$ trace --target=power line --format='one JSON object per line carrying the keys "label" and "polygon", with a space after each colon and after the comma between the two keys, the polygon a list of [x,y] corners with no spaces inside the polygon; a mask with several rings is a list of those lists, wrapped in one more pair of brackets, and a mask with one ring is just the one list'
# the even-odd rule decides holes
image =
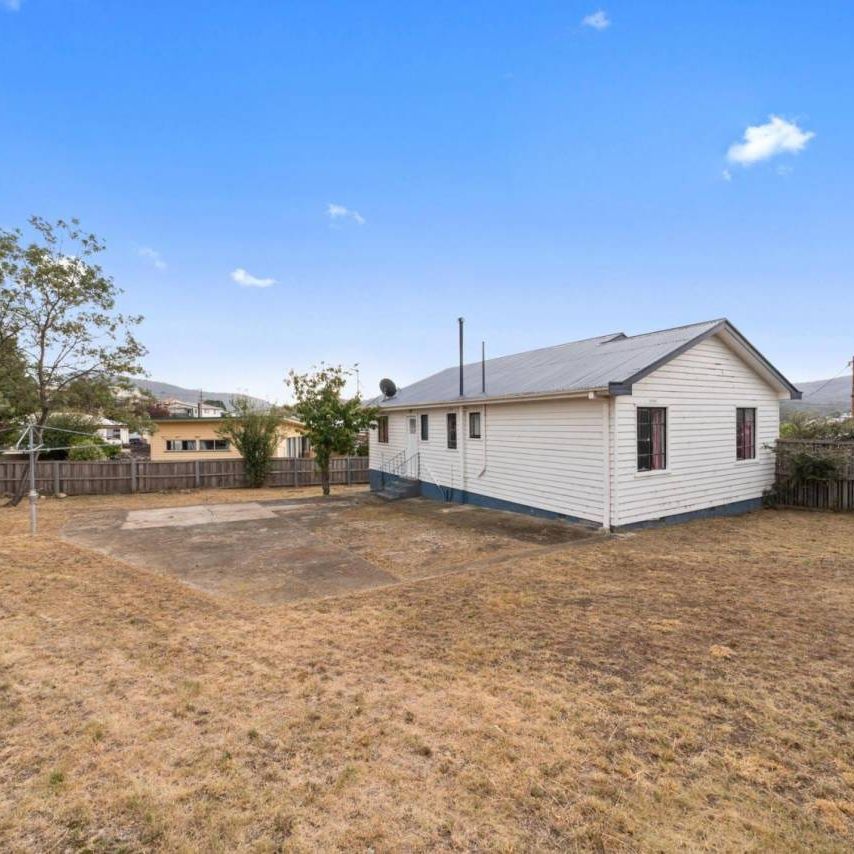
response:
{"label": "power line", "polygon": [[835,380],[840,378],[843,374],[847,373],[848,369],[852,364],[852,362],[847,362],[843,368],[836,376],[832,377],[826,381],[818,388],[806,393],[802,397],[802,399],[816,394],[828,385]]}

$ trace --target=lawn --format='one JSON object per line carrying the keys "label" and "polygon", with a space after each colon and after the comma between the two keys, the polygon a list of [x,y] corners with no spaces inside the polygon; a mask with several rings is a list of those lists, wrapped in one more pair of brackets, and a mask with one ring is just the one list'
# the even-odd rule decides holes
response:
{"label": "lawn", "polygon": [[[59,539],[59,529],[80,512],[281,497],[283,492],[223,492],[42,501],[42,535],[33,542],[26,534],[26,508],[0,510],[0,846],[3,850],[182,851],[425,850],[438,849],[653,851],[850,850],[854,842],[854,521],[851,516],[772,511],[520,552],[508,560],[342,596],[269,606],[192,589],[174,578]],[[357,546],[368,548],[362,525]]]}

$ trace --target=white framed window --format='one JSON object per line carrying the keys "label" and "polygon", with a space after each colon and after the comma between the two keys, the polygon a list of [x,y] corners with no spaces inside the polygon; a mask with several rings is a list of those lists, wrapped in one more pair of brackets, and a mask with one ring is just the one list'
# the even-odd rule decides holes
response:
{"label": "white framed window", "polygon": [[192,452],[197,450],[197,443],[195,439],[173,439],[169,440],[166,440],[166,450],[172,452]]}
{"label": "white framed window", "polygon": [[377,420],[377,440],[379,443],[388,444],[389,440],[389,433],[388,416],[379,416]]}
{"label": "white framed window", "polygon": [[447,449],[457,449],[457,417],[456,413],[447,413],[446,419],[447,429]]}
{"label": "white framed window", "polygon": [[228,440],[222,439],[203,439],[199,441],[199,449],[202,451],[228,451],[230,448],[230,444]]}
{"label": "white framed window", "polygon": [[481,413],[477,411],[469,413],[469,438],[474,439],[480,439],[482,435],[481,428]]}
{"label": "white framed window", "polygon": [[641,472],[646,471],[659,471],[667,469],[667,409],[663,407],[637,407],[637,470]]}
{"label": "white framed window", "polygon": [[744,460],[755,459],[756,455],[756,407],[737,407],[736,412],[736,460]]}

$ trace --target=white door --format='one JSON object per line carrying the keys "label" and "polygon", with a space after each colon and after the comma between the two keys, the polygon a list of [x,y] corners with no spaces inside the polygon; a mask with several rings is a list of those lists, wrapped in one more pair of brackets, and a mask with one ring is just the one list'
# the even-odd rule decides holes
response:
{"label": "white door", "polygon": [[418,462],[417,457],[418,451],[417,420],[416,416],[407,416],[406,449],[407,469],[404,476],[412,478],[418,478]]}

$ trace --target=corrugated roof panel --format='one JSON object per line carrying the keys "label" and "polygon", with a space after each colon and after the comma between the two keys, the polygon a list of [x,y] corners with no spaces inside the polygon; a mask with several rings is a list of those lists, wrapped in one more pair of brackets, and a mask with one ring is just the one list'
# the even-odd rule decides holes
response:
{"label": "corrugated roof panel", "polygon": [[464,365],[464,397],[459,397],[459,367],[451,367],[399,390],[393,398],[370,401],[376,406],[414,406],[435,403],[470,401],[487,398],[533,395],[566,392],[580,392],[608,387],[612,383],[623,383],[693,340],[721,324],[721,319],[634,336],[617,333],[486,360],[486,395],[482,393],[480,361]]}

